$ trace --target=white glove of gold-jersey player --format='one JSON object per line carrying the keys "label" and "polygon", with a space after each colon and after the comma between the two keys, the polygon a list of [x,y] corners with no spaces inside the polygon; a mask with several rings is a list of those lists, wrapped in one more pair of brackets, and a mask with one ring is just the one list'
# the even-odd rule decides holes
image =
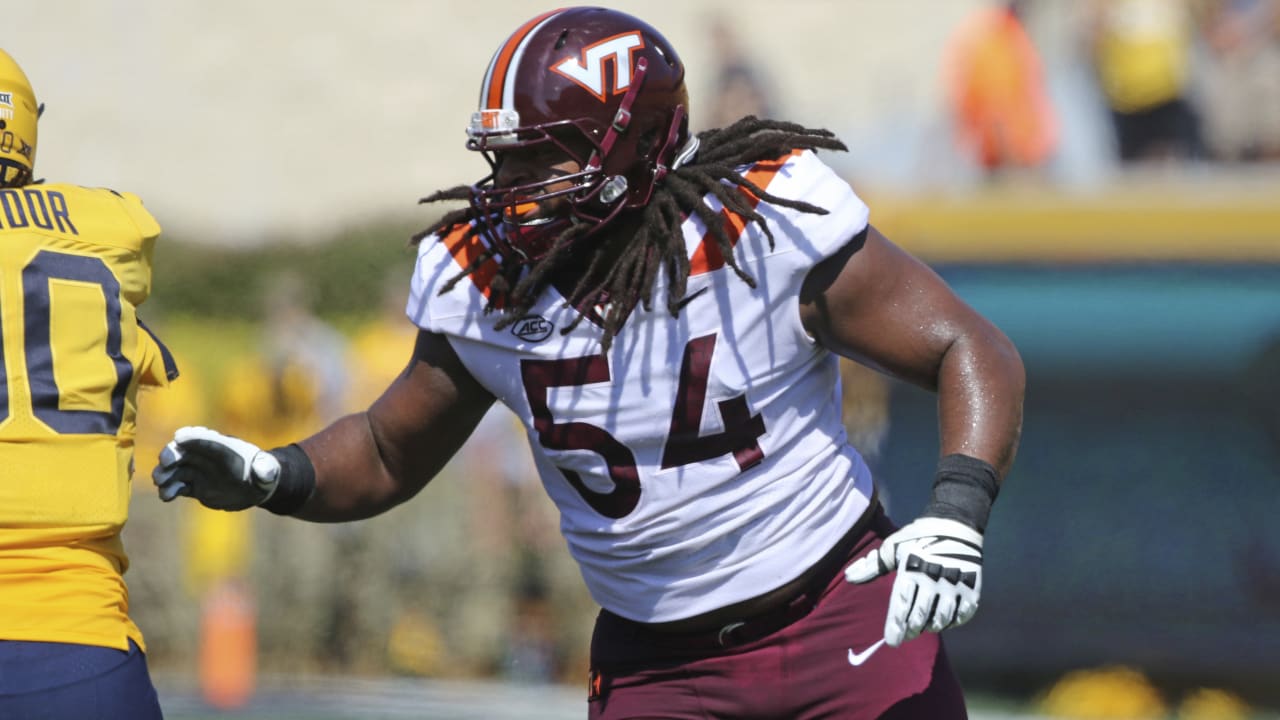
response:
{"label": "white glove of gold-jersey player", "polygon": [[161,452],[158,465],[151,474],[162,500],[168,502],[181,495],[193,497],[209,508],[222,510],[242,510],[261,504],[269,499],[277,487],[281,469],[280,462],[276,457],[253,444],[203,427],[183,427],[176,432],[174,438]]}
{"label": "white glove of gold-jersey player", "polygon": [[921,517],[887,537],[879,548],[854,561],[845,571],[847,581],[863,584],[897,569],[886,618],[884,637],[887,644],[896,647],[926,631],[937,632],[967,622],[977,610],[982,583],[982,534],[960,521],[937,517]]}

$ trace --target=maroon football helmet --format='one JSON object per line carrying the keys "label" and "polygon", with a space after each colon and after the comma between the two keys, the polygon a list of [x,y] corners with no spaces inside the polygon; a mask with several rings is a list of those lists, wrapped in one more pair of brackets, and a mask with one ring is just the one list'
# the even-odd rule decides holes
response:
{"label": "maroon football helmet", "polygon": [[[592,234],[625,209],[643,207],[649,200],[655,185],[669,170],[692,156],[697,144],[689,135],[684,66],[668,41],[651,26],[630,15],[605,8],[577,7],[551,11],[529,20],[504,41],[490,63],[482,84],[479,108],[469,124],[467,148],[484,153],[493,171],[473,186],[472,208],[495,241],[529,263],[546,254],[554,238],[571,223],[587,223]],[[496,187],[497,160],[493,153],[549,142],[579,163],[582,171],[513,187]],[[566,197],[566,212],[523,222],[530,204],[554,197]],[[568,182],[568,188],[547,192],[548,186]]]}

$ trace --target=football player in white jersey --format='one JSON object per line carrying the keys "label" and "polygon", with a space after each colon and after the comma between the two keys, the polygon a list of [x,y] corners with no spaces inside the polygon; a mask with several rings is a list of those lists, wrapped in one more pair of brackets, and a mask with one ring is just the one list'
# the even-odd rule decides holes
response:
{"label": "football player in white jersey", "polygon": [[[844,148],[829,132],[755,118],[692,136],[683,64],[666,39],[642,20],[605,8],[567,8],[531,18],[503,42],[486,71],[467,141],[491,166],[483,180],[426,197],[468,201],[422,233],[407,314],[421,330],[409,365],[371,407],[295,444],[269,451],[205,428],[182,428],[163,453],[153,476],[165,501],[185,494],[218,509],[254,507],[322,523],[375,516],[415,495],[446,464],[496,398],[523,420],[546,491],[560,509],[563,534],[601,611],[592,644],[589,717],[965,718],[964,701],[936,634],[973,616],[981,588],[982,534],[1000,483],[1012,463],[1020,431],[1024,370],[1007,337],[955,296],[939,277],[868,225],[869,209],[817,154]],[[897,530],[880,510],[872,477],[841,424],[838,372],[840,354],[937,392],[941,443],[932,499],[919,518]]]}

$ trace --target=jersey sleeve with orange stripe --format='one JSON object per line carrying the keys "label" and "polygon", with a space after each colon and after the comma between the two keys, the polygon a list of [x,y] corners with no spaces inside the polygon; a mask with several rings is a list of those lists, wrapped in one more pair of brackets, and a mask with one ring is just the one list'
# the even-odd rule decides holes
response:
{"label": "jersey sleeve with orange stripe", "polygon": [[128,616],[128,595],[121,575],[129,564],[118,535],[127,518],[138,386],[166,384],[178,371],[163,344],[138,321],[137,308],[150,295],[153,248],[161,229],[135,195],[59,183],[0,190],[0,309],[4,390],[0,398],[0,449],[6,462],[0,488],[0,639],[56,641],[126,648],[130,638],[141,643],[141,635]]}
{"label": "jersey sleeve with orange stripe", "polygon": [[441,293],[442,289],[487,248],[486,241],[480,234],[468,235],[468,225],[456,225],[440,234],[427,237],[421,243],[406,308],[409,319],[422,329],[434,332],[448,333],[467,317],[483,313],[491,292],[490,284],[497,271],[497,260],[491,258],[460,282],[449,292]]}
{"label": "jersey sleeve with orange stripe", "polygon": [[[761,201],[744,188],[740,190],[769,224],[774,236],[773,247],[762,231],[736,214],[724,209],[714,198],[706,198],[709,206],[720,209],[720,217],[734,245],[735,257],[740,267],[755,275],[763,272],[768,263],[768,276],[776,282],[783,278],[798,291],[809,269],[834,254],[868,225],[869,207],[855,194],[852,187],[811,151],[796,151],[777,160],[760,162],[739,169],[745,178],[775,197],[806,202],[826,210],[825,214],[805,213],[779,205]],[[725,263],[715,239],[699,220],[692,218],[685,223],[686,240],[690,241],[690,279],[723,268]]]}

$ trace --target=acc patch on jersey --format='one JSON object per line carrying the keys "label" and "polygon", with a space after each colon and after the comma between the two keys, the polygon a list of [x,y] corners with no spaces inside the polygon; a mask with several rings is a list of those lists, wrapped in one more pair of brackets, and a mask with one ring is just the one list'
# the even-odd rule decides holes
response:
{"label": "acc patch on jersey", "polygon": [[511,332],[517,337],[528,342],[540,342],[548,338],[554,330],[554,324],[539,315],[529,315],[521,318],[513,324]]}

